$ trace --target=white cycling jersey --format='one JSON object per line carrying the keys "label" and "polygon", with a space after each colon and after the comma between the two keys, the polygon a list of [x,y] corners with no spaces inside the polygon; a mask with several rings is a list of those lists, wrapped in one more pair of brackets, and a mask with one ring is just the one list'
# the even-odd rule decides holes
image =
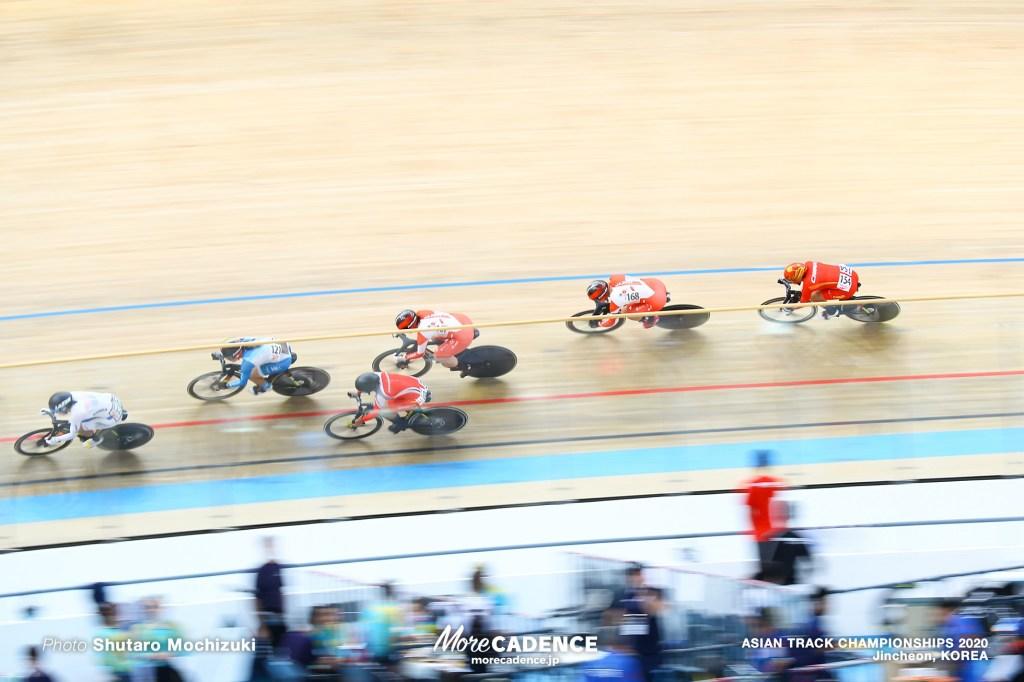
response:
{"label": "white cycling jersey", "polygon": [[48,439],[50,443],[55,444],[65,442],[75,437],[81,429],[94,432],[114,426],[124,421],[124,409],[119,399],[116,395],[109,393],[75,391],[71,393],[74,403],[67,415],[57,415],[58,419],[69,421],[70,431],[66,434]]}

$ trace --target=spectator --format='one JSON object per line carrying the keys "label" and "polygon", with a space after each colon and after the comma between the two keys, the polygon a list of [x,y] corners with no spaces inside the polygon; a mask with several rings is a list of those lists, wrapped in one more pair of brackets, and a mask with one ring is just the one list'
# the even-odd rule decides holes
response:
{"label": "spectator", "polygon": [[799,533],[789,528],[789,522],[791,514],[791,504],[782,500],[772,500],[771,510],[773,533],[767,547],[767,560],[763,580],[782,585],[792,585],[802,581],[802,575],[810,572],[804,568],[813,560],[809,541]]}
{"label": "spectator", "polygon": [[[749,650],[750,664],[762,674],[773,676],[781,675],[785,669],[790,666],[791,661],[788,657],[786,649],[767,646],[763,646],[758,648]],[[753,619],[751,628],[752,636],[766,643],[770,641],[785,636],[776,626],[776,618],[774,610],[769,607],[763,607],[758,610]]]}
{"label": "spectator", "polygon": [[644,591],[644,608],[646,616],[646,633],[635,638],[635,649],[639,657],[645,681],[650,682],[654,679],[654,671],[662,665],[663,639],[663,629],[661,620],[664,609],[664,593],[662,589],[657,587],[647,587]]}
{"label": "spectator", "polygon": [[413,638],[422,637],[431,637],[437,634],[436,618],[435,614],[431,611],[430,599],[426,597],[418,597],[412,602],[407,624],[407,632],[408,636]]}
{"label": "spectator", "polygon": [[[812,615],[808,622],[795,636],[811,639],[827,638],[823,620],[827,613],[827,604],[828,590],[822,587],[817,587],[811,597]],[[802,647],[790,649],[790,653],[793,659],[792,666],[798,668],[826,664],[829,649],[821,647]],[[836,678],[828,670],[807,672],[793,672],[790,677],[791,682],[830,682]]]}
{"label": "spectator", "polygon": [[[970,617],[960,612],[960,601],[956,599],[943,599],[939,605],[939,633],[941,637],[951,639],[953,644],[951,651],[960,649],[959,642],[963,639],[985,638],[987,634],[981,626],[979,619]],[[980,682],[984,669],[984,661],[949,661],[945,670],[961,682]]]}
{"label": "spectator", "polygon": [[[491,620],[494,613],[494,601],[488,592],[483,567],[477,567],[471,576],[470,583],[470,593],[463,598],[463,613],[466,620],[467,629],[466,637],[489,638],[492,633],[492,625]],[[486,665],[472,660],[475,655],[467,649],[466,653],[470,668],[473,673],[484,673],[487,669]]]}
{"label": "spectator", "polygon": [[400,604],[395,598],[393,584],[388,582],[381,586],[382,598],[370,604],[364,614],[364,635],[369,655],[376,663],[389,667],[397,662],[396,644],[404,623],[403,610]]}
{"label": "spectator", "polygon": [[626,570],[626,586],[615,602],[615,608],[621,612],[620,625],[620,633],[624,640],[634,651],[638,651],[640,646],[640,638],[648,637],[649,631],[648,614],[646,606],[646,588],[643,565],[639,563],[632,563]]}
{"label": "spectator", "polygon": [[153,682],[181,682],[182,678],[180,674],[171,662],[173,655],[168,650],[168,644],[171,639],[177,639],[181,637],[181,633],[177,625],[170,621],[163,619],[162,609],[160,599],[154,597],[143,601],[143,620],[136,628],[136,636],[139,640],[159,643],[158,653],[145,654],[145,659],[153,673]]}
{"label": "spectator", "polygon": [[[134,665],[133,661],[127,652],[119,651],[103,651],[100,655],[100,664],[109,674],[110,679],[116,682],[130,682]],[[97,637],[110,642],[120,642],[128,640],[128,633],[119,625],[117,606],[111,603],[104,603],[99,605],[99,612],[102,622],[102,626],[97,633]]]}
{"label": "spectator", "polygon": [[340,648],[343,644],[343,640],[340,619],[337,608],[333,605],[313,606],[310,618],[310,622],[313,629],[310,635],[312,646],[313,663],[309,670],[318,673],[327,673],[336,671],[342,661]]}
{"label": "spectator", "polygon": [[27,649],[27,656],[31,670],[29,675],[24,678],[25,682],[53,682],[53,678],[41,669],[39,661],[40,657],[40,653],[37,647],[32,646]]}
{"label": "spectator", "polygon": [[643,601],[646,588],[643,565],[639,563],[632,563],[627,568],[625,572],[626,585],[615,601],[616,607],[628,614],[641,614],[645,613]]}
{"label": "spectator", "polygon": [[773,456],[772,450],[755,450],[754,455],[754,465],[758,475],[750,479],[740,491],[745,495],[745,503],[748,508],[752,534],[756,544],[759,562],[759,570],[754,578],[764,580],[768,558],[769,542],[774,532],[770,510],[771,503],[776,494],[785,488],[784,481],[769,474]]}
{"label": "spectator", "polygon": [[256,608],[269,634],[271,647],[277,649],[286,630],[284,615],[283,582],[280,564],[276,561],[275,543],[272,537],[263,537],[263,545],[267,560],[257,571],[255,585]]}
{"label": "spectator", "polygon": [[643,669],[638,658],[619,633],[621,625],[622,613],[619,609],[610,609],[603,614],[602,620],[603,624],[598,630],[598,649],[603,654],[601,658],[584,663],[581,667],[584,682],[607,682],[611,680],[621,680],[625,682],[641,682],[644,678]]}

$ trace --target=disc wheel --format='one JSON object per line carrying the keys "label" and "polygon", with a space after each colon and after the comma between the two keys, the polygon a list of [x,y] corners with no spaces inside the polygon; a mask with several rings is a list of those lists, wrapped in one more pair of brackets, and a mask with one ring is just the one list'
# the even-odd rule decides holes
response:
{"label": "disc wheel", "polygon": [[512,350],[503,347],[490,345],[467,349],[457,357],[467,376],[478,378],[493,378],[505,375],[517,366],[517,356]]}
{"label": "disc wheel", "polygon": [[[762,308],[758,310],[758,314],[764,319],[773,322],[793,324],[805,322],[813,318],[817,312],[817,307],[813,306],[797,308],[781,305],[776,308]],[[786,301],[785,297],[777,297],[765,301],[761,305],[766,306],[776,304],[784,304]]]}
{"label": "disc wheel", "polygon": [[221,401],[237,394],[243,390],[244,386],[233,388],[226,388],[226,384],[240,375],[233,372],[225,373],[218,370],[200,375],[191,381],[187,387],[188,394],[197,399],[204,401]]}
{"label": "disc wheel", "polygon": [[434,361],[427,355],[412,361],[407,361],[397,356],[405,350],[400,347],[381,353],[372,361],[371,366],[374,371],[403,374],[414,377],[421,377],[430,370]]}
{"label": "disc wheel", "polygon": [[409,420],[409,427],[418,434],[432,436],[444,435],[456,432],[465,426],[468,421],[468,414],[459,409],[450,407],[438,407],[424,410]]}
{"label": "disc wheel", "polygon": [[154,430],[147,425],[138,423],[124,423],[101,431],[96,447],[110,451],[125,451],[141,447],[149,442],[154,436]]}
{"label": "disc wheel", "polygon": [[[864,323],[880,323],[892,320],[899,315],[901,310],[899,304],[894,302],[885,302],[883,303],[867,303],[859,305],[844,306],[844,313],[852,319]],[[867,301],[882,298],[871,296],[858,296],[854,299]]]}
{"label": "disc wheel", "polygon": [[354,409],[334,416],[327,420],[324,425],[324,431],[330,437],[341,440],[356,440],[365,438],[375,433],[381,428],[383,421],[381,417],[377,417],[373,420],[359,425],[353,425],[353,419],[356,413]]}
{"label": "disc wheel", "polygon": [[25,434],[16,440],[14,448],[18,453],[30,457],[34,456],[49,455],[65,448],[71,443],[71,440],[55,445],[47,445],[43,442],[45,438],[54,433],[53,427],[35,430]]}
{"label": "disc wheel", "polygon": [[[565,323],[567,328],[571,331],[583,334],[601,334],[610,332],[622,326],[625,322],[625,318],[616,318],[613,325],[605,327],[600,326],[600,320],[580,320],[576,321],[570,320]],[[572,317],[590,316],[595,314],[593,310],[585,310],[572,315]]]}
{"label": "disc wheel", "polygon": [[304,396],[316,393],[327,387],[330,382],[330,374],[324,370],[312,367],[295,367],[273,379],[272,390],[281,395],[290,396]]}
{"label": "disc wheel", "polygon": [[[705,324],[710,318],[710,313],[696,314],[676,315],[664,317],[660,317],[657,326],[660,328],[672,330],[691,329]],[[665,311],[688,310],[703,310],[701,306],[685,304],[678,304],[665,306],[662,310]]]}

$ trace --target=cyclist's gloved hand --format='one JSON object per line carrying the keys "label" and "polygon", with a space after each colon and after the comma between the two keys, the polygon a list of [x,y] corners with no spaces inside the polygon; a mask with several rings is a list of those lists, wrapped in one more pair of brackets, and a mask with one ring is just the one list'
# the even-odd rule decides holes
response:
{"label": "cyclist's gloved hand", "polygon": [[348,397],[353,398],[358,398],[360,394],[358,392],[348,391],[347,393]]}

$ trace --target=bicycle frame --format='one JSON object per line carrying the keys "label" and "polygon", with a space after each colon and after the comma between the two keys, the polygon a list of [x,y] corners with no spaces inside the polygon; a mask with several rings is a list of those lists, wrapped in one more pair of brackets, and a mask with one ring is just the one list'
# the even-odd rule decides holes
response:
{"label": "bicycle frame", "polygon": [[793,288],[790,282],[784,279],[778,279],[777,281],[785,287],[786,291],[786,299],[783,303],[796,303],[800,302],[801,290]]}

